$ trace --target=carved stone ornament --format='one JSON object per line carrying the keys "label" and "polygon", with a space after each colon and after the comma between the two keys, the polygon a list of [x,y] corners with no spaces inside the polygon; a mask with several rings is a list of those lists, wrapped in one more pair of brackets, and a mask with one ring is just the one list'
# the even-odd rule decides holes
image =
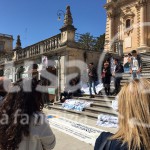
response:
{"label": "carved stone ornament", "polygon": [[123,11],[123,16],[122,16],[124,20],[126,20],[130,18],[133,19],[135,15],[131,10],[129,7],[125,7],[127,8]]}
{"label": "carved stone ornament", "polygon": [[[123,11],[122,15],[124,28],[124,33],[128,35],[133,31],[133,27],[135,14],[133,13],[129,7],[128,7]],[[129,20],[130,20],[130,27],[127,28],[126,25],[126,21]]]}
{"label": "carved stone ornament", "polygon": [[139,9],[145,5],[147,4],[147,0],[138,0],[135,6],[138,10]]}
{"label": "carved stone ornament", "polygon": [[109,18],[113,18],[114,15],[112,11],[107,11],[107,17]]}

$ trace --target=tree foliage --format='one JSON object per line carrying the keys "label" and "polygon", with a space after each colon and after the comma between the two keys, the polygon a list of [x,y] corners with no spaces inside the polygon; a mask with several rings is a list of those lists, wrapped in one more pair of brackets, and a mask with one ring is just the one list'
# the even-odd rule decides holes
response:
{"label": "tree foliage", "polygon": [[85,33],[85,34],[80,35],[80,37],[78,41],[79,45],[80,43],[81,48],[89,50],[103,51],[104,47],[105,38],[105,34],[101,35],[100,36],[95,38],[94,36],[89,33]]}
{"label": "tree foliage", "polygon": [[104,50],[105,38],[105,34],[102,34],[104,35],[100,35],[99,38],[98,36],[95,44],[95,49],[99,51],[103,51]]}

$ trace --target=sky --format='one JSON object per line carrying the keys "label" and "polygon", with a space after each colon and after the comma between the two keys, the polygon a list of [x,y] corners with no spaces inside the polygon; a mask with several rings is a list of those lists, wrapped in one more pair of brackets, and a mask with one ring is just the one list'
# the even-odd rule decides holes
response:
{"label": "sky", "polygon": [[73,24],[77,29],[76,33],[85,34],[83,33],[89,32],[95,37],[105,33],[106,19],[106,12],[103,7],[107,1],[104,0],[0,0],[0,33],[5,34],[13,35],[14,41],[13,46],[15,46],[17,35],[21,35],[22,48],[38,42],[45,39],[60,33],[60,29],[63,25],[63,15],[59,22],[57,14],[58,10],[66,11],[66,6],[70,4],[73,20]]}

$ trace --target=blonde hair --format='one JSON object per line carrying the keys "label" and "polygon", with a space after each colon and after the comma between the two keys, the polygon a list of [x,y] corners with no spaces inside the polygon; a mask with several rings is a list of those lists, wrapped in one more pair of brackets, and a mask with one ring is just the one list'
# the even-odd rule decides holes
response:
{"label": "blonde hair", "polygon": [[118,99],[119,123],[119,129],[117,133],[113,136],[112,135],[111,139],[116,139],[120,140],[124,143],[122,144],[127,144],[129,150],[131,149],[134,150],[141,149],[143,146],[146,150],[150,149],[150,81],[147,79],[139,79],[141,80],[136,79],[131,82],[127,83],[122,89],[119,94]]}

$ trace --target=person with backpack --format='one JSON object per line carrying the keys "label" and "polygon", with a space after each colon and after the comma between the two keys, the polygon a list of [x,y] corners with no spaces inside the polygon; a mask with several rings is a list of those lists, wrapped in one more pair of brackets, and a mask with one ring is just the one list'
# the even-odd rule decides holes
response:
{"label": "person with backpack", "polygon": [[139,79],[141,75],[142,67],[142,60],[140,55],[136,53],[138,52],[135,50],[134,50],[130,53],[132,53],[132,56],[130,64],[130,72],[132,76],[133,79],[138,78]]}
{"label": "person with backpack", "polygon": [[118,131],[114,134],[113,134],[109,132],[102,132],[98,138],[96,140],[94,150],[149,150],[150,148],[150,121],[149,117],[150,111],[150,99],[149,101],[150,96],[150,92],[147,91],[150,89],[150,80],[146,79],[136,79],[131,82],[125,84],[123,88],[121,90],[118,96],[118,108],[119,126]]}

